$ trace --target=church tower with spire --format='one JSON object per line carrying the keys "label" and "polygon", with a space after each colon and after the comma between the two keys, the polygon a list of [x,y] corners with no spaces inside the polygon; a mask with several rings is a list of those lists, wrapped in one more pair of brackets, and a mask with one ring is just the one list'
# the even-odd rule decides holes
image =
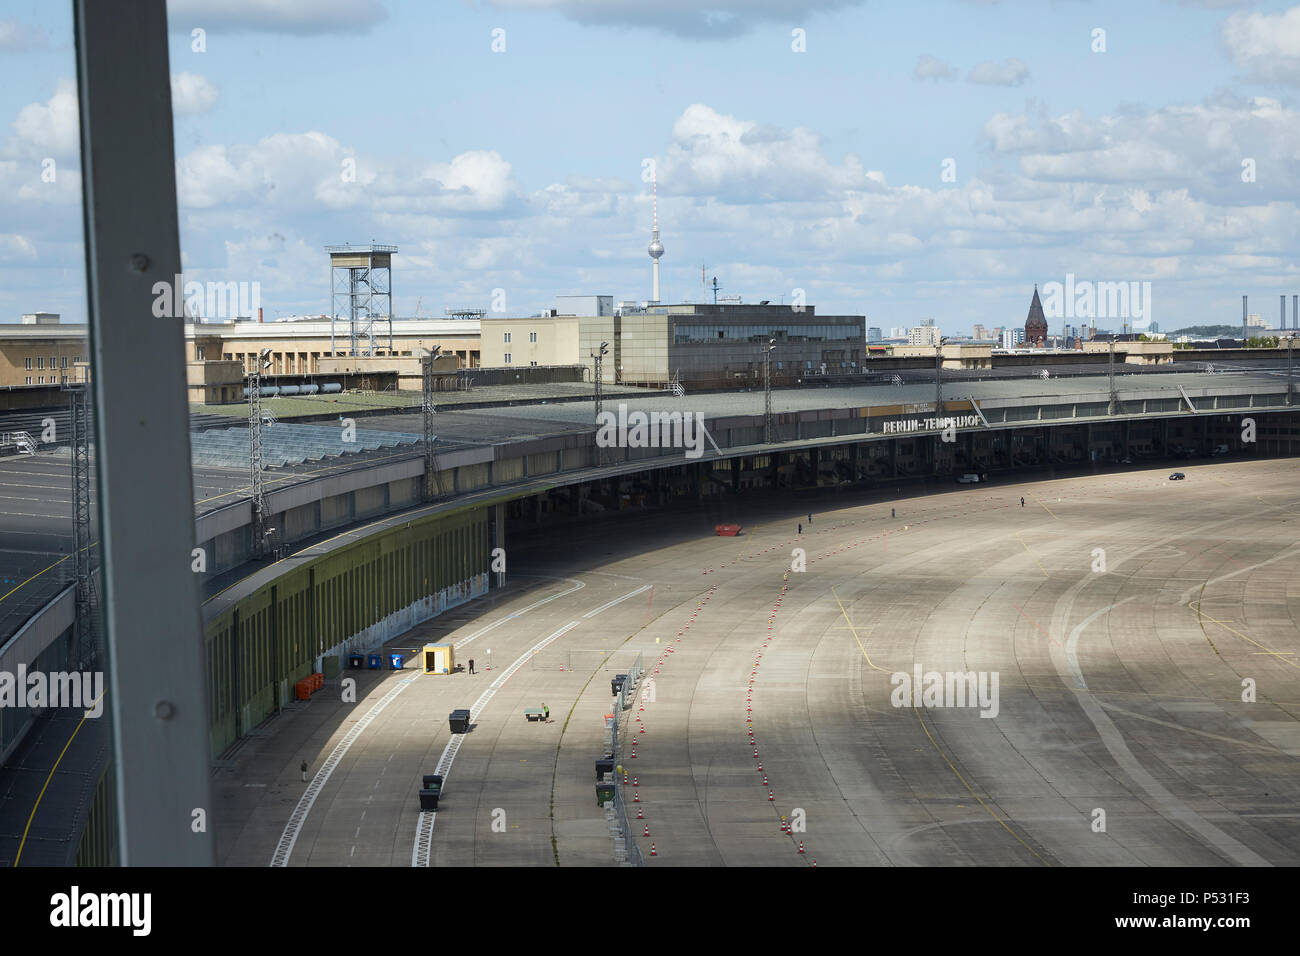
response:
{"label": "church tower with spire", "polygon": [[1027,346],[1041,348],[1045,346],[1048,332],[1048,327],[1037,288],[1035,283],[1033,296],[1025,325],[1025,342]]}

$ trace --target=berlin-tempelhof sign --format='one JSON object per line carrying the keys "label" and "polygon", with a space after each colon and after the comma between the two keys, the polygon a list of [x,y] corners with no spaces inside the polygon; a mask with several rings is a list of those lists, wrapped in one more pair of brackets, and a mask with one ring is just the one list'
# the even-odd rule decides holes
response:
{"label": "berlin-tempelhof sign", "polygon": [[979,415],[963,415],[961,416],[908,418],[889,420],[882,423],[881,432],[888,434],[917,432],[922,431],[979,426],[983,424]]}

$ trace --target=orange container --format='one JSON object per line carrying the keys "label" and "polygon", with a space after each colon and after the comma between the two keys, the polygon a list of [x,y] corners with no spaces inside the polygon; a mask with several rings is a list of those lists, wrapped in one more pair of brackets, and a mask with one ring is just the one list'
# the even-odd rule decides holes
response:
{"label": "orange container", "polygon": [[296,699],[301,700],[306,700],[310,698],[311,692],[311,685],[309,681],[305,680],[300,680],[295,685]]}
{"label": "orange container", "polygon": [[322,673],[314,673],[310,675],[312,683],[312,691],[320,690],[323,686],[324,677]]}

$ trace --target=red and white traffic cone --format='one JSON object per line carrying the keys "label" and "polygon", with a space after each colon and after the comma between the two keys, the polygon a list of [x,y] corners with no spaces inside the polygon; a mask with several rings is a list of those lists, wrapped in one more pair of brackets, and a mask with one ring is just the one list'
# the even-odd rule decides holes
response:
{"label": "red and white traffic cone", "polygon": [[657,856],[655,844],[652,842],[649,855],[653,857]]}
{"label": "red and white traffic cone", "polygon": [[639,794],[638,792],[634,790],[634,803],[639,803]]}
{"label": "red and white traffic cone", "polygon": [[638,807],[637,817],[638,821],[643,819],[643,815],[642,808]]}
{"label": "red and white traffic cone", "polygon": [[774,791],[770,790],[769,791],[769,801],[772,802],[774,801]]}
{"label": "red and white traffic cone", "polygon": [[798,853],[803,854],[805,853],[803,840],[799,842]]}
{"label": "red and white traffic cone", "polygon": [[649,838],[650,834],[648,824],[646,824],[644,828],[644,836]]}

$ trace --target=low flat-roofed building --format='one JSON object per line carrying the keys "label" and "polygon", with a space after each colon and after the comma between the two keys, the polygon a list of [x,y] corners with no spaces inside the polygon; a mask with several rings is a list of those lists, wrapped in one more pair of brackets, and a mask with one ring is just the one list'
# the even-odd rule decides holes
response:
{"label": "low flat-roofed building", "polygon": [[[333,341],[329,318],[281,322],[240,321],[187,323],[185,330],[189,360],[241,360],[250,372],[254,358],[268,348],[271,364],[264,372],[269,375],[313,374],[320,371],[319,362],[322,358],[349,356],[350,348],[346,321],[335,322]],[[443,354],[457,356],[462,368],[479,366],[480,322],[472,319],[394,319],[390,346],[387,325],[375,334],[375,357],[397,356],[417,357],[435,346],[440,346]]]}
{"label": "low flat-roofed building", "polygon": [[57,385],[73,380],[73,366],[87,360],[89,355],[87,326],[29,322],[0,325],[0,387]]}
{"label": "low flat-roofed building", "polygon": [[[992,367],[992,344],[968,344],[957,343],[938,346],[942,351],[942,367],[946,369],[972,369]],[[935,357],[936,345],[900,345],[893,348],[892,355],[896,357]]]}
{"label": "low flat-roofed building", "polygon": [[215,405],[242,401],[244,397],[245,375],[242,363],[234,360],[194,361],[186,362],[186,372],[188,399],[190,403]]}
{"label": "low flat-roofed building", "polygon": [[[486,316],[481,320],[480,365],[487,368],[506,367],[570,365],[581,364],[586,358],[585,353],[579,355],[580,323],[590,320],[573,315],[546,315],[523,318]],[[605,316],[606,321],[613,316]]]}
{"label": "low flat-roofed building", "polygon": [[[1173,360],[1173,344],[1167,341],[1142,342],[1138,341],[1118,341],[1114,346],[1117,353],[1123,353],[1125,364],[1171,364]],[[1090,340],[1082,342],[1082,350],[1087,353],[1107,352],[1111,346],[1109,341]]]}

